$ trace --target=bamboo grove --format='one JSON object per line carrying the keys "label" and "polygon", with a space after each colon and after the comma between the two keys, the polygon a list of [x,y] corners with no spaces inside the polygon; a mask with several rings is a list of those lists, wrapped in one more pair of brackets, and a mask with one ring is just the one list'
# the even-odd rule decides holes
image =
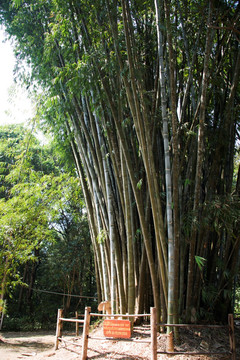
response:
{"label": "bamboo grove", "polygon": [[[85,200],[94,255],[99,300],[110,300],[114,312],[142,313],[154,304],[158,310],[158,317],[171,323],[183,320],[193,321],[199,316],[217,316],[218,310],[224,318],[231,305],[233,279],[239,264],[239,196],[240,192],[239,169],[236,161],[239,142],[239,85],[240,55],[239,2],[231,0],[211,1],[177,0],[97,0],[37,0],[33,1],[0,1],[0,19],[10,37],[14,38],[20,73],[27,83],[40,85],[42,90],[38,102],[38,114],[43,128],[50,129],[59,140],[70,146]],[[23,58],[31,65],[31,73],[27,75],[21,65]]]}

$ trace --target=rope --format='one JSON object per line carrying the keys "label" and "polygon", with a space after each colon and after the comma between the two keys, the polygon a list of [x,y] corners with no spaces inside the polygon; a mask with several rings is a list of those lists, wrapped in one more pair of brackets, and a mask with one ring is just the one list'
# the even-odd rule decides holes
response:
{"label": "rope", "polygon": [[97,299],[97,297],[89,296],[83,296],[71,294],[68,294],[57,292],[44,290],[32,288],[33,291],[46,293],[51,294],[65,296],[67,296],[81,298],[96,299]]}

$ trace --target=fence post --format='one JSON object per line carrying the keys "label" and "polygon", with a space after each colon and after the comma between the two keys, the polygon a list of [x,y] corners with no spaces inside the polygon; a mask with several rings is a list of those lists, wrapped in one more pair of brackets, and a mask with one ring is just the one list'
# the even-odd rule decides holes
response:
{"label": "fence post", "polygon": [[83,336],[83,340],[82,338],[83,343],[82,350],[82,360],[86,360],[87,358],[88,341],[89,329],[90,321],[90,317],[91,307],[85,307],[84,321]]}
{"label": "fence post", "polygon": [[235,340],[234,325],[234,321],[233,314],[229,314],[228,317],[229,333],[230,349],[232,356],[231,354],[231,359],[234,360],[236,360],[236,347]]}
{"label": "fence post", "polygon": [[[76,335],[78,338],[79,334],[79,324],[80,323],[76,322]],[[78,311],[75,311],[75,316],[77,320],[78,318]]]}
{"label": "fence post", "polygon": [[59,337],[63,336],[62,335],[62,320],[59,319],[62,318],[63,310],[64,309],[58,309],[57,321],[56,332],[55,349],[56,350],[58,349],[59,341]]}
{"label": "fence post", "polygon": [[155,307],[151,307],[151,360],[157,360],[157,316],[156,309]]}

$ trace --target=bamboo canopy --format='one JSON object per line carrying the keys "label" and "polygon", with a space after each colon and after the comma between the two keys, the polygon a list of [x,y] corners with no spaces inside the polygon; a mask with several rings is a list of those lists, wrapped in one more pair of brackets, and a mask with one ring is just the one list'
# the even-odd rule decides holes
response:
{"label": "bamboo canopy", "polygon": [[32,77],[44,90],[38,109],[43,127],[50,129],[70,149],[85,199],[94,257],[99,301],[110,301],[112,313],[148,313],[151,306],[156,306],[158,320],[177,324],[180,318],[186,321],[195,321],[197,316],[226,317],[231,306],[232,282],[238,266],[239,238],[239,169],[234,163],[239,133],[239,110],[238,113],[240,58],[239,35],[235,28],[239,17],[239,4],[223,1],[188,1],[179,0],[136,1],[121,0],[81,1],[71,0],[63,2],[58,0],[53,2],[20,1],[20,6],[10,7],[11,0],[0,4],[1,21],[10,35],[16,38],[19,54],[32,62]]}

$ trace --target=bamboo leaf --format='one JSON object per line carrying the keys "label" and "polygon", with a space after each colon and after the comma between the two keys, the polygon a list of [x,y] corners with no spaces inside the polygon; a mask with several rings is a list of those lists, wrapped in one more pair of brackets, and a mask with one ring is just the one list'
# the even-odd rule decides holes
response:
{"label": "bamboo leaf", "polygon": [[196,255],[195,258],[195,260],[200,270],[201,271],[202,271],[204,266],[205,266],[206,259],[202,257]]}

